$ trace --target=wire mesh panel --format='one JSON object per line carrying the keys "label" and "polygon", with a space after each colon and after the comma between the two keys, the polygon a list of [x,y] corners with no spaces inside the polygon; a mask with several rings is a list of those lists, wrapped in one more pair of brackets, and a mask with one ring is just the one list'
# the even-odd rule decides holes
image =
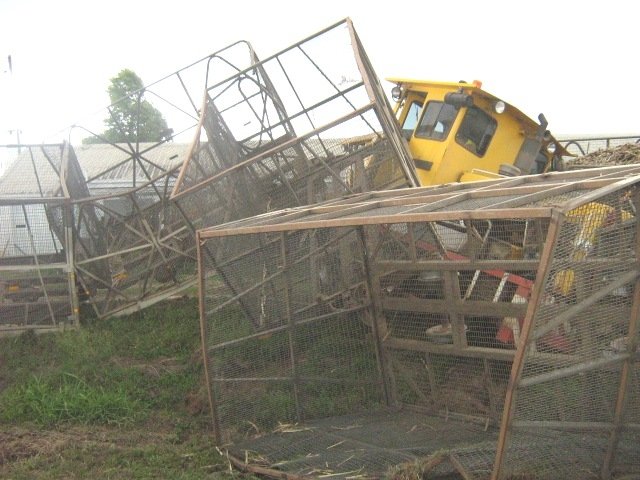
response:
{"label": "wire mesh panel", "polygon": [[[601,137],[597,136],[580,138],[563,138],[560,142],[568,152],[579,157],[582,156],[589,156],[594,153],[609,149],[613,149],[620,146],[630,144],[636,144],[640,143],[640,137],[636,136]],[[613,163],[608,161],[604,162],[591,162],[581,159],[574,163],[583,167],[588,166],[592,167],[597,166],[612,165]],[[569,168],[573,167],[574,162],[570,160],[566,162]],[[623,163],[636,163],[628,161]]]}
{"label": "wire mesh panel", "polygon": [[[363,252],[357,230],[352,229],[331,231],[304,230],[290,234],[255,235],[202,250],[207,271],[204,280],[206,327],[210,374],[219,437],[226,442],[274,429],[280,424],[294,424],[303,420],[375,408],[384,401],[384,391],[372,331],[373,327],[364,279]],[[229,299],[217,297],[223,276],[227,285],[234,286],[235,297]],[[218,258],[208,258],[211,251],[217,252]]]}
{"label": "wire mesh panel", "polygon": [[[638,409],[638,398],[634,396],[633,378],[637,376],[638,364],[635,354],[638,333],[635,291],[638,277],[637,254],[636,188],[628,186],[568,210],[558,232],[557,243],[549,264],[548,278],[543,288],[527,347],[522,374],[518,387],[512,426],[513,432],[502,467],[502,478],[526,474],[533,478],[560,476],[564,478],[608,478],[609,473],[626,474],[639,472],[638,458],[640,445],[637,440],[640,427],[633,413]],[[525,459],[516,451],[522,438],[541,430],[555,433],[545,440],[545,449]]]}
{"label": "wire mesh panel", "polygon": [[[388,106],[350,22],[345,21],[289,48],[266,61],[260,63],[250,45],[240,41],[137,91],[129,92],[95,117],[73,126],[70,136],[83,142],[76,150],[82,170],[69,177],[68,184],[73,186],[75,255],[80,283],[99,317],[138,309],[195,284],[195,229],[278,209],[309,204],[355,192],[411,185],[412,170],[394,122],[389,120]],[[158,109],[169,128],[152,138],[145,120],[151,108]]]}
{"label": "wire mesh panel", "polygon": [[10,149],[9,155],[13,162],[0,180],[0,333],[15,333],[28,329],[43,329],[60,328],[77,324],[77,309],[72,262],[71,239],[69,228],[69,191],[65,183],[65,178],[75,178],[79,170],[76,162],[68,156],[68,147],[64,145],[28,145]]}
{"label": "wire mesh panel", "polygon": [[139,187],[106,197],[90,197],[75,203],[75,218],[74,229],[76,244],[76,258],[75,265],[84,288],[91,297],[91,301],[98,314],[103,316],[130,308],[138,308],[193,284],[195,275],[195,245],[193,239],[193,231],[184,215],[173,202],[168,201],[168,191],[176,174],[175,170]]}
{"label": "wire mesh panel", "polygon": [[[636,210],[638,178],[624,170],[546,175],[519,181],[503,180],[456,188],[445,194],[438,188],[368,194],[311,207],[275,212],[199,231],[203,330],[209,383],[218,439],[240,463],[297,474],[382,476],[390,470],[393,476],[416,470],[425,479],[457,473],[466,478],[607,478],[609,472],[620,475],[638,471],[638,427],[637,321],[640,293],[637,289]],[[331,434],[345,418],[357,440],[346,433]],[[417,435],[423,428],[432,431],[429,437]],[[416,422],[406,429],[407,414]]]}
{"label": "wire mesh panel", "polygon": [[[247,42],[237,42],[211,55],[137,91],[129,92],[94,118],[88,118],[73,127],[69,135],[76,140],[82,139],[82,145],[76,148],[82,169],[83,190],[74,193],[73,227],[76,259],[75,265],[82,288],[99,317],[141,308],[195,284],[195,230],[188,216],[204,210],[202,205],[187,213],[170,198],[181,166],[187,157],[199,123],[201,98],[208,86],[239,71],[256,61],[255,53]],[[161,136],[149,132],[147,118],[150,109],[156,109],[169,126]],[[134,112],[133,117],[124,112]]]}
{"label": "wire mesh panel", "polygon": [[64,209],[64,206],[47,203],[8,203],[7,199],[0,199],[0,237],[2,244],[2,254],[0,258],[0,299],[1,321],[0,332],[19,331],[29,328],[49,328],[75,324],[77,319],[71,281],[72,273],[69,263],[66,232],[60,237],[54,232],[48,220],[48,213],[58,209]]}
{"label": "wire mesh panel", "polygon": [[[194,225],[207,226],[279,209],[312,204],[351,193],[413,185],[413,172],[408,154],[402,143],[394,121],[389,121],[386,97],[377,89],[377,81],[350,22],[345,20],[209,88],[206,95],[200,127],[193,150],[182,171],[173,196],[187,212],[201,211],[194,218]],[[205,204],[212,206],[204,211],[197,206]]]}

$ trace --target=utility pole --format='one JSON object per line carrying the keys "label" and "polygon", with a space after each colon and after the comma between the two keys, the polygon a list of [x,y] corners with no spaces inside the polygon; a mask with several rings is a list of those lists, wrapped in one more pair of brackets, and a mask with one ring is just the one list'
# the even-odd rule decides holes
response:
{"label": "utility pole", "polygon": [[[11,54],[8,54],[7,58],[7,62],[9,78],[11,101],[15,102],[14,98],[15,98],[15,92],[13,76],[13,63]],[[15,132],[16,142],[18,146],[18,153],[22,152],[21,151],[21,144],[20,135],[22,132],[17,124],[14,129],[9,129],[8,133],[12,136]],[[15,107],[14,109],[12,113],[15,115]],[[16,106],[14,102],[14,107]]]}

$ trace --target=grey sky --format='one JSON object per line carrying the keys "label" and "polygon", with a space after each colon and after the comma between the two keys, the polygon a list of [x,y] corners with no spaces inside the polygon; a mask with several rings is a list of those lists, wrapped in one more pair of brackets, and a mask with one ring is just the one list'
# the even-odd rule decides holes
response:
{"label": "grey sky", "polygon": [[[540,111],[546,115],[553,134],[640,133],[636,116],[640,102],[632,86],[637,77],[636,21],[639,8],[632,2],[617,0],[581,3],[543,0],[535,2],[471,1],[441,2],[408,0],[403,2],[339,1],[306,2],[285,0],[228,2],[187,0],[176,2],[141,0],[99,2],[83,0],[0,0],[0,144],[16,140],[6,132],[19,126],[24,141],[31,142],[54,139],[65,127],[109,104],[106,90],[109,79],[125,67],[135,70],[147,84],[237,40],[246,38],[263,58],[349,15],[380,78],[404,77],[448,81],[481,79],[485,88],[535,118]],[[15,74],[7,74],[6,56],[11,54]]]}

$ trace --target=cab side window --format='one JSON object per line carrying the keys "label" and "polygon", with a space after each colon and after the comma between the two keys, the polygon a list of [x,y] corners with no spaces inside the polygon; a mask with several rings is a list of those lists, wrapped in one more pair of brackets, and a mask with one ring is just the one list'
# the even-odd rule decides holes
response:
{"label": "cab side window", "polygon": [[445,140],[458,113],[457,107],[438,101],[429,101],[426,106],[422,117],[415,134],[417,137],[438,140]]}
{"label": "cab side window", "polygon": [[456,142],[479,157],[484,156],[495,133],[497,126],[496,120],[482,110],[476,107],[470,107],[467,110],[456,136]]}
{"label": "cab side window", "polygon": [[422,103],[417,101],[413,101],[410,105],[406,116],[402,125],[402,132],[404,137],[408,139],[410,138],[418,122],[419,117],[422,110]]}

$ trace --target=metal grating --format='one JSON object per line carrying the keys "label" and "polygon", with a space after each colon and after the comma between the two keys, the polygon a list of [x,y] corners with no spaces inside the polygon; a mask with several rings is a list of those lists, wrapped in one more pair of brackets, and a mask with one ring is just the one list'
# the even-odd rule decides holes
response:
{"label": "metal grating", "polygon": [[[216,436],[240,465],[275,475],[379,476],[417,469],[425,479],[457,473],[465,478],[552,478],[559,474],[568,478],[607,478],[608,472],[631,473],[640,470],[637,436],[637,362],[633,354],[637,341],[638,278],[636,240],[639,177],[624,169],[574,173],[565,173],[455,187],[445,194],[441,188],[384,192],[269,214],[199,231],[203,333]],[[357,440],[335,427],[345,418],[359,429]],[[431,431],[429,436],[412,437],[416,431]]]}

